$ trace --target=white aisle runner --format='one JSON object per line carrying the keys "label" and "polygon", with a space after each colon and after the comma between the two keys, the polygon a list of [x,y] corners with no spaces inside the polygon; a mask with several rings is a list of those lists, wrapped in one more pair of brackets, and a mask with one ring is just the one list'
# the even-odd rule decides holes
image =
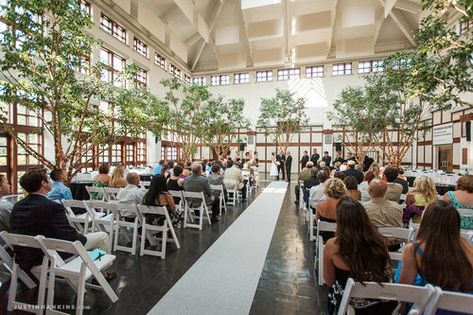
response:
{"label": "white aisle runner", "polygon": [[[186,314],[239,314],[248,314],[250,310],[265,260],[287,188],[287,182],[272,182],[240,216],[216,241],[183,276],[151,310],[148,314],[182,315]],[[204,229],[201,233],[205,233]]]}

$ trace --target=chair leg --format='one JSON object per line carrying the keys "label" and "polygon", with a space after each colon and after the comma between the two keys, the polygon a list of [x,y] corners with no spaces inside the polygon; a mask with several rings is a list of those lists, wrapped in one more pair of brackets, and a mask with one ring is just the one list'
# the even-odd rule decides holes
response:
{"label": "chair leg", "polygon": [[13,311],[14,307],[17,289],[18,271],[19,267],[17,263],[14,260],[16,258],[13,258],[13,263],[12,273],[10,285],[8,301],[8,305],[7,308],[9,312]]}
{"label": "chair leg", "polygon": [[46,307],[47,310],[51,309],[52,310],[54,306],[55,283],[55,272],[53,267],[52,266],[49,272],[48,284],[47,303],[46,302],[47,309]]}
{"label": "chair leg", "polygon": [[147,219],[143,218],[142,229],[141,237],[140,248],[140,256],[143,256],[144,254],[144,250],[146,239],[146,220]]}
{"label": "chair leg", "polygon": [[201,207],[199,213],[199,230],[202,230],[203,222],[203,217],[204,207]]}
{"label": "chair leg", "polygon": [[76,304],[76,315],[82,315],[83,311],[84,302],[85,288],[85,281],[84,277],[85,271],[85,268],[80,268],[84,270],[83,274],[82,272],[80,278],[81,279],[78,279],[77,301]]}
{"label": "chair leg", "polygon": [[45,304],[46,284],[47,280],[47,276],[49,264],[49,259],[45,256],[43,256],[43,261],[41,267],[41,272],[39,282],[37,304],[39,307],[38,311],[36,313],[40,315],[44,312],[42,308]]}
{"label": "chair leg", "polygon": [[135,255],[136,251],[136,246],[138,235],[138,220],[136,217],[135,220],[133,228],[132,251],[132,255]]}
{"label": "chair leg", "polygon": [[167,221],[165,221],[164,225],[164,229],[162,233],[162,237],[161,254],[161,258],[164,259],[165,259],[166,252],[167,240],[167,232],[168,228],[167,225]]}
{"label": "chair leg", "polygon": [[121,225],[120,227],[120,225],[117,220],[117,224],[115,232],[115,236],[113,242],[113,250],[115,251],[117,250],[119,234]]}
{"label": "chair leg", "polygon": [[211,224],[211,220],[209,214],[208,208],[207,206],[203,206],[203,212],[204,210],[209,223],[210,226]]}

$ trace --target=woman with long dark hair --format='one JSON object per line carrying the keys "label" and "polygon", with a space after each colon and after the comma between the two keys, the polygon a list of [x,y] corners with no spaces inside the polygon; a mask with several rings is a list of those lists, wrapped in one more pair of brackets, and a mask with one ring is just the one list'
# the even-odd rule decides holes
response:
{"label": "woman with long dark hair", "polygon": [[[176,206],[172,196],[168,191],[165,177],[162,175],[155,175],[152,179],[148,190],[143,198],[143,205],[160,206],[166,206],[170,213],[169,213],[171,217],[174,217],[174,214],[176,214]],[[153,224],[158,224],[165,219],[163,216],[155,215],[148,215],[146,219]]]}
{"label": "woman with long dark hair", "polygon": [[424,211],[420,227],[415,241],[405,246],[403,252],[401,273],[399,279],[399,283],[410,284],[414,284],[418,273],[425,284],[430,283],[440,287],[444,290],[467,292],[473,291],[473,245],[460,235],[460,216],[458,212],[450,203],[443,201],[437,201],[429,205]]}
{"label": "woman with long dark hair", "polygon": [[[328,240],[324,250],[323,264],[324,268],[324,279],[330,288],[328,302],[329,314],[337,313],[347,280],[351,277],[356,281],[391,282],[390,259],[385,239],[371,222],[362,204],[348,196],[344,196],[339,199],[336,209],[336,216],[337,230],[334,238]],[[349,302],[355,308],[356,314],[389,314],[397,306],[397,302],[376,300],[357,299]]]}

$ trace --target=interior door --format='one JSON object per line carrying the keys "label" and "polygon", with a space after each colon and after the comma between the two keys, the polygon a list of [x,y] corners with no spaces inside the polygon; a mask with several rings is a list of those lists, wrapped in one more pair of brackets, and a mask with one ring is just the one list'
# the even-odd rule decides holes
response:
{"label": "interior door", "polygon": [[445,171],[452,172],[453,170],[453,147],[452,145],[449,145],[445,146],[439,146],[438,149],[438,157],[437,161],[438,161],[437,169]]}

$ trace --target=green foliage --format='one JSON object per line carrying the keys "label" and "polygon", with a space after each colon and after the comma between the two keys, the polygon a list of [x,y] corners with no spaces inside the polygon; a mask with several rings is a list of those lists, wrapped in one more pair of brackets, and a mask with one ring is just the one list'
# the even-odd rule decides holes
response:
{"label": "green foliage", "polygon": [[290,91],[277,89],[276,92],[276,96],[271,98],[264,98],[261,100],[260,115],[257,121],[257,126],[259,127],[266,128],[268,134],[272,134],[277,145],[281,150],[286,151],[292,137],[292,133],[299,131],[300,129],[308,124],[308,118],[305,112],[305,99],[301,98],[295,99],[293,94]]}
{"label": "green foliage", "polygon": [[211,98],[206,105],[204,112],[207,117],[208,126],[204,129],[205,133],[202,141],[207,144],[216,151],[218,155],[224,155],[229,149],[231,144],[235,141],[236,137],[235,133],[238,129],[247,128],[249,127],[249,121],[243,114],[245,103],[243,99],[234,99],[224,100],[222,96],[215,98]]}
{"label": "green foliage", "polygon": [[[21,105],[36,113],[46,129],[53,135],[54,141],[55,161],[50,160],[39,152],[35,152],[17,136],[14,130],[6,124],[5,112],[0,113],[0,123],[3,129],[10,133],[25,149],[48,167],[60,167],[68,170],[69,177],[73,176],[82,166],[81,157],[87,155],[87,151],[92,150],[94,144],[112,143],[122,136],[136,136],[146,131],[150,122],[149,116],[155,117],[153,130],[160,132],[164,118],[161,113],[163,107],[148,90],[133,85],[127,90],[102,81],[101,74],[104,68],[101,63],[90,65],[85,61],[91,54],[93,47],[101,44],[85,32],[92,24],[90,15],[81,9],[77,0],[6,0],[1,6],[1,20],[10,26],[2,34],[2,51],[4,55],[0,63],[3,78],[0,82],[0,101]],[[136,66],[130,66],[124,71],[120,80],[130,79],[137,71]],[[107,108],[98,108],[100,99],[108,102]],[[67,139],[67,143],[63,143],[63,136]]]}

